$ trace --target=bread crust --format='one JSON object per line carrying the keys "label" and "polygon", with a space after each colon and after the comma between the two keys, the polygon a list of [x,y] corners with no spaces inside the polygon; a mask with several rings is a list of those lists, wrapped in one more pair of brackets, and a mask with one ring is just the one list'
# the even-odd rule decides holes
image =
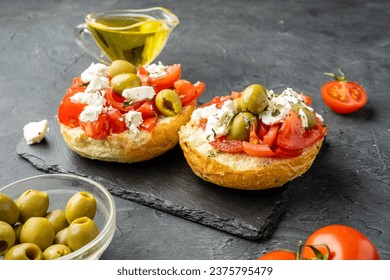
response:
{"label": "bread crust", "polygon": [[196,175],[205,180],[220,186],[230,188],[252,190],[262,190],[281,186],[306,172],[311,166],[321,147],[323,140],[322,139],[304,150],[300,156],[292,158],[279,158],[275,157],[265,158],[251,156],[243,153],[237,154],[222,153],[212,147],[207,141],[203,140],[202,135],[203,131],[195,121],[191,120],[179,130],[179,142],[185,157],[190,167]]}
{"label": "bread crust", "polygon": [[171,149],[178,143],[178,129],[189,120],[192,113],[195,109],[197,105],[195,100],[182,109],[177,115],[170,117],[159,117],[155,126],[150,133],[142,130],[135,135],[128,130],[118,134],[111,134],[105,139],[95,139],[88,137],[84,131],[79,127],[71,128],[60,123],[60,130],[65,142],[69,148],[78,154],[84,157],[97,160],[113,162],[131,163],[148,160],[162,154]]}

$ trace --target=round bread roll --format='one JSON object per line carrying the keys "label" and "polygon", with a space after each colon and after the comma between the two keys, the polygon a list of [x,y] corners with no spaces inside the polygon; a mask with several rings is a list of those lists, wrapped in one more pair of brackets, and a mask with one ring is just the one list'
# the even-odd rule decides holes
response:
{"label": "round bread roll", "polygon": [[95,139],[88,137],[84,131],[79,127],[71,128],[60,123],[60,131],[68,147],[80,155],[87,158],[105,161],[115,162],[130,163],[148,160],[160,155],[173,148],[178,142],[178,129],[189,120],[192,113],[197,106],[196,99],[182,109],[177,115],[169,117],[160,116],[155,126],[151,132],[141,130],[136,135],[128,130],[124,132],[110,135],[104,139]]}
{"label": "round bread roll", "polygon": [[306,172],[312,164],[322,145],[323,138],[304,150],[300,156],[292,158],[288,158],[270,157],[264,158],[248,155],[244,153],[236,154],[224,153],[214,149],[202,135],[203,131],[197,122],[191,120],[184,126],[180,128],[179,135],[179,141],[185,157],[190,167],[196,175],[205,180],[220,186],[230,188],[252,190],[262,190],[281,186]]}

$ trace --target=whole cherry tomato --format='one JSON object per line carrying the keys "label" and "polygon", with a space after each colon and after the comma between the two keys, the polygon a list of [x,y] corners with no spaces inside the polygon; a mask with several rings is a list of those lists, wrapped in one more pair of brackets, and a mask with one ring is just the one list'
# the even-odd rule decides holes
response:
{"label": "whole cherry tomato", "polygon": [[380,259],[379,253],[373,243],[361,232],[349,226],[336,224],[334,225],[329,225],[321,228],[313,232],[306,241],[301,256],[304,259],[317,259],[340,260],[376,260]]}
{"label": "whole cherry tomato", "polygon": [[267,253],[259,257],[258,260],[296,260],[297,258],[297,256],[295,252],[284,250],[276,250]]}
{"label": "whole cherry tomato", "polygon": [[339,70],[341,77],[333,73],[323,73],[334,78],[336,80],[325,83],[321,89],[322,97],[327,106],[337,113],[344,114],[348,114],[353,112],[361,108],[366,104],[368,99],[365,91],[363,87],[357,83],[351,81],[347,81],[345,75]]}

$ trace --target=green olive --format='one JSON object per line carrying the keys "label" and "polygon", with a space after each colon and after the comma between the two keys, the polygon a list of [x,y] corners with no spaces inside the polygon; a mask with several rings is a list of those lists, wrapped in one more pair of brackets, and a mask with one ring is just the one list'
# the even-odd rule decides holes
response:
{"label": "green olive", "polygon": [[47,193],[37,190],[33,190],[31,189],[26,191],[17,199],[16,204],[19,208],[20,214],[19,220],[23,223],[31,217],[43,217],[48,209],[49,205],[49,197]]}
{"label": "green olive", "polygon": [[254,114],[259,114],[265,110],[268,105],[268,99],[267,90],[262,86],[258,84],[255,84],[248,86],[242,93],[240,100],[241,100],[241,107],[243,111],[248,111]]}
{"label": "green olive", "polygon": [[23,226],[24,225],[19,223],[15,225],[14,224],[13,229],[15,233],[15,244],[21,243],[20,242],[20,236],[21,230]]}
{"label": "green olive", "polygon": [[13,225],[18,221],[19,217],[19,210],[16,204],[13,199],[4,194],[0,193],[0,221],[3,221],[11,225]]}
{"label": "green olive", "polygon": [[63,228],[65,229],[59,231],[55,236],[54,241],[55,244],[62,244],[67,246],[68,245],[67,241],[67,237],[68,227],[67,228]]}
{"label": "green olive", "polygon": [[56,233],[65,228],[68,227],[69,224],[65,216],[65,212],[61,209],[55,209],[47,214],[45,217],[46,218],[51,222],[55,230],[55,234]]}
{"label": "green olive", "polygon": [[15,243],[15,233],[12,227],[8,223],[1,221],[0,222],[0,256],[4,255]]}
{"label": "green olive", "polygon": [[97,226],[94,221],[87,217],[82,217],[75,220],[70,224],[68,228],[67,239],[68,245],[72,251],[76,251],[94,239],[98,234],[98,230]]}
{"label": "green olive", "polygon": [[137,70],[135,66],[131,63],[127,61],[123,60],[117,60],[113,61],[109,69],[108,73],[111,78],[112,78],[119,74],[126,73],[131,73],[136,74],[137,72]]}
{"label": "green olive", "polygon": [[72,252],[70,248],[68,246],[61,244],[55,244],[50,246],[49,246],[43,253],[42,255],[44,260],[53,260],[71,253]]}
{"label": "green olive", "polygon": [[124,90],[128,88],[130,88],[137,87],[142,85],[141,79],[135,74],[131,73],[123,73],[117,75],[111,79],[111,84],[115,93],[121,95]]}
{"label": "green olive", "polygon": [[254,123],[254,124],[257,129],[258,122],[257,117],[252,114],[248,112],[241,112],[234,117],[229,127],[228,133],[227,136],[229,140],[238,140],[243,141],[248,139],[249,137],[250,132],[251,128],[251,124]]}
{"label": "green olive", "polygon": [[315,127],[317,121],[316,118],[315,113],[311,111],[305,107],[301,104],[294,104],[292,108],[295,113],[299,116],[300,116],[299,111],[302,110],[305,115],[306,115],[308,123],[308,126],[304,129],[308,130],[311,129]]}
{"label": "green olive", "polygon": [[181,111],[182,107],[182,104],[179,96],[177,92],[173,90],[168,89],[164,89],[159,92],[156,96],[155,101],[157,109],[165,116],[173,116],[177,114]]}
{"label": "green olive", "polygon": [[51,222],[45,218],[41,217],[32,217],[25,222],[22,228],[20,235],[20,243],[33,243],[39,246],[42,251],[43,251],[48,247],[53,244],[54,238],[55,237],[54,228]]}
{"label": "green olive", "polygon": [[31,243],[23,243],[14,246],[10,248],[6,254],[4,255],[4,259],[7,260],[42,260],[42,252],[40,248],[35,244]]}
{"label": "green olive", "polygon": [[68,200],[65,210],[65,215],[67,220],[69,224],[77,218],[85,216],[93,220],[96,213],[97,204],[96,200],[89,192],[83,191],[75,194]]}
{"label": "green olive", "polygon": [[233,100],[233,103],[237,111],[237,112],[241,112],[242,111],[241,104],[241,98],[237,98]]}

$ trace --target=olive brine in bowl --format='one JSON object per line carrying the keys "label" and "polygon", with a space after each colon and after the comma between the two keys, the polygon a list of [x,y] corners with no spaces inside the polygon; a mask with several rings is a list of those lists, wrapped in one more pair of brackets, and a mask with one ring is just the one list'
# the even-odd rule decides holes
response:
{"label": "olive brine in bowl", "polygon": [[94,181],[80,176],[61,174],[51,174],[32,177],[18,181],[0,189],[0,258],[12,260],[69,259],[99,259],[102,254],[112,240],[115,230],[116,222],[115,217],[116,209],[114,201],[109,192],[100,184]]}

